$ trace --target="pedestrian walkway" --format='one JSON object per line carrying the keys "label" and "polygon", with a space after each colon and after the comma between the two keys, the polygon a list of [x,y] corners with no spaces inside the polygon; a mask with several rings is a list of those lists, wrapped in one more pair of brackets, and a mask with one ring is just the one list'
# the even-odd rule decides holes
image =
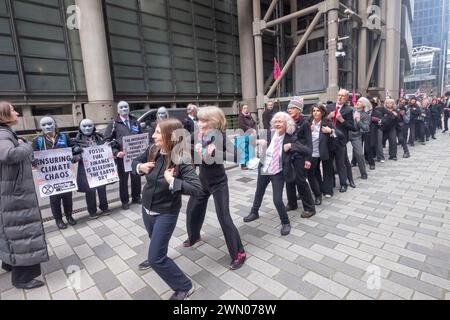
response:
{"label": "pedestrian walkway", "polygon": [[[196,284],[197,290],[191,298],[196,300],[219,299],[450,299],[450,134],[438,134],[438,140],[411,148],[412,158],[377,165],[377,170],[369,172],[369,181],[356,179],[357,189],[351,189],[345,194],[336,193],[334,199],[325,199],[316,216],[308,220],[300,219],[300,211],[290,213],[293,230],[287,238],[279,236],[280,222],[272,203],[270,186],[261,210],[261,219],[245,225],[241,219],[249,213],[256,186],[256,171],[229,170],[230,206],[232,217],[240,231],[249,259],[239,271],[228,271],[230,260],[211,200],[202,234],[204,241],[191,248],[184,248],[181,243],[186,239],[185,210],[187,198],[183,198],[183,208],[169,248],[169,255]],[[139,271],[137,267],[146,257],[149,240],[143,225],[139,205],[132,205],[129,210],[114,209],[112,214],[93,221],[87,221],[87,213],[78,214],[78,226],[59,231],[52,221],[45,223],[51,261],[42,265],[46,287],[28,291],[12,288],[9,274],[0,271],[0,299],[167,299],[172,292],[152,270]]]}

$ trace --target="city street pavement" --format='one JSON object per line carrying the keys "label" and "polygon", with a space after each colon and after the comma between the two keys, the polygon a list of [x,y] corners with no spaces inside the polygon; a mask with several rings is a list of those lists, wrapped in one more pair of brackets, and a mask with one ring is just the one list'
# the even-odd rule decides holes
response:
{"label": "city street pavement", "polygon": [[[192,300],[218,299],[450,299],[450,134],[438,134],[438,140],[411,148],[412,159],[403,159],[400,147],[398,162],[377,163],[377,171],[369,171],[369,180],[356,179],[357,187],[342,195],[337,190],[334,198],[324,200],[315,217],[305,220],[300,218],[301,211],[291,212],[292,233],[286,237],[279,236],[280,222],[271,199],[272,193],[269,186],[258,220],[246,225],[241,219],[249,213],[255,191],[257,175],[255,171],[242,171],[238,168],[229,170],[230,206],[232,217],[238,227],[248,255],[246,264],[238,271],[227,270],[230,261],[211,199],[202,233],[204,241],[191,248],[184,248],[181,243],[186,239],[185,212],[187,198],[183,197],[183,208],[169,248],[169,255],[196,284],[197,289]],[[0,299],[167,299],[172,292],[153,270],[139,271],[137,267],[146,257],[149,240],[143,225],[140,206],[132,205],[129,210],[121,210],[118,202],[113,202],[113,214],[93,221],[88,221],[86,212],[77,213],[78,225],[61,231],[57,230],[52,220],[45,223],[51,261],[42,264],[46,286],[35,290],[25,291],[12,288],[10,274],[0,271]],[[84,196],[79,194],[76,207],[81,208],[84,204]],[[113,185],[109,194],[110,200],[118,197]],[[354,167],[355,179],[359,175]]]}

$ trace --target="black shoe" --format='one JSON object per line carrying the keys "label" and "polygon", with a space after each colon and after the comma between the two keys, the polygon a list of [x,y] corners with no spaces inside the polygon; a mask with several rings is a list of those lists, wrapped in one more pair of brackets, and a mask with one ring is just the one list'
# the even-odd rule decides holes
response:
{"label": "black shoe", "polygon": [[93,213],[95,214],[90,214],[89,217],[90,220],[94,220],[100,218],[101,216],[101,214],[97,213]]}
{"label": "black shoe", "polygon": [[137,204],[142,204],[142,199],[140,198],[136,199],[134,199],[133,198],[132,203]]}
{"label": "black shoe", "polygon": [[403,158],[410,158],[410,154],[409,153],[405,153],[403,156]]}
{"label": "black shoe", "polygon": [[244,263],[246,259],[246,254],[244,253],[238,253],[238,255],[236,259],[232,261],[229,268],[232,270],[236,270],[240,268],[241,268]]}
{"label": "black shoe", "polygon": [[315,198],[315,204],[316,206],[320,206],[322,203],[322,198],[323,197],[319,196]]}
{"label": "black shoe", "polygon": [[301,218],[306,219],[308,219],[314,216],[317,213],[314,211],[305,211],[301,214]]}
{"label": "black shoe", "polygon": [[344,193],[347,192],[348,187],[346,186],[341,186],[340,189],[340,193]]}
{"label": "black shoe", "polygon": [[367,180],[368,179],[368,175],[367,174],[363,174],[362,176],[361,174],[361,179],[363,180]]}
{"label": "black shoe", "polygon": [[138,269],[142,271],[146,270],[151,268],[151,266],[148,260],[145,260],[145,261],[138,265]]}
{"label": "black shoe", "polygon": [[122,209],[124,210],[128,210],[130,207],[128,203],[122,203]]}
{"label": "black shoe", "polygon": [[291,228],[290,224],[283,224],[281,230],[281,232],[280,230],[282,236],[286,236],[290,234]]}
{"label": "black shoe", "polygon": [[301,200],[302,199],[300,194],[297,195],[297,200]]}
{"label": "black shoe", "polygon": [[185,300],[193,294],[195,290],[195,288],[194,284],[192,284],[192,288],[190,290],[186,291],[177,291],[173,293],[169,300]]}
{"label": "black shoe", "polygon": [[349,181],[349,186],[354,189],[355,187],[356,189],[356,186],[354,182],[355,181]]}
{"label": "black shoe", "polygon": [[442,133],[446,133],[448,130],[449,129],[444,129],[446,130],[442,131]]}
{"label": "black shoe", "polygon": [[11,272],[12,270],[12,266],[3,262],[1,263],[1,267],[4,271],[8,272]]}
{"label": "black shoe", "polygon": [[67,225],[61,220],[56,220],[56,224],[59,230],[60,229],[67,229]]}
{"label": "black shoe", "polygon": [[389,160],[396,161],[398,161],[397,157],[390,157]]}
{"label": "black shoe", "polygon": [[66,219],[69,225],[73,226],[77,224],[77,222],[73,219],[72,215],[68,215],[67,217],[66,215]]}
{"label": "black shoe", "polygon": [[370,166],[370,170],[375,170],[376,169],[375,165],[371,165],[373,166]]}
{"label": "black shoe", "polygon": [[101,209],[102,213],[105,215],[110,215],[111,214],[111,210],[108,208],[104,209]]}
{"label": "black shoe", "polygon": [[245,165],[241,165],[241,170],[242,170],[246,171],[249,170],[247,166]]}
{"label": "black shoe", "polygon": [[183,243],[183,247],[190,247],[194,246],[197,242],[203,241],[202,240],[201,236],[200,238],[196,240],[196,241],[192,243],[190,239],[185,240]]}
{"label": "black shoe", "polygon": [[432,136],[432,139],[434,140],[438,139],[434,136]]}
{"label": "black shoe", "polygon": [[259,219],[259,215],[257,214],[251,213],[246,217],[244,217],[243,221],[246,223],[248,223],[256,220]]}
{"label": "black shoe", "polygon": [[22,283],[14,284],[14,288],[15,287],[18,289],[24,289],[28,290],[41,287],[45,285],[45,283],[39,280],[34,279],[26,283]]}
{"label": "black shoe", "polygon": [[285,208],[287,212],[292,211],[294,211],[298,209],[298,206],[294,206],[296,207],[290,205],[289,203]]}

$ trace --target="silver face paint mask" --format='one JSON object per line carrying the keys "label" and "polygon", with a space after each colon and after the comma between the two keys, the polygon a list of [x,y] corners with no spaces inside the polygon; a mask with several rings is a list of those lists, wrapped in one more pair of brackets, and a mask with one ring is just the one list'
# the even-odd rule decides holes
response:
{"label": "silver face paint mask", "polygon": [[122,101],[120,102],[119,102],[117,106],[118,114],[124,117],[128,116],[130,111],[128,102]]}
{"label": "silver face paint mask", "polygon": [[40,127],[44,134],[55,133],[56,127],[55,121],[50,117],[45,117],[40,120]]}
{"label": "silver face paint mask", "polygon": [[80,129],[83,134],[87,136],[89,136],[93,134],[95,126],[92,120],[88,119],[85,119],[81,121],[80,125]]}
{"label": "silver face paint mask", "polygon": [[157,111],[157,119],[158,121],[162,121],[168,119],[169,117],[169,115],[167,109],[164,107],[160,107]]}

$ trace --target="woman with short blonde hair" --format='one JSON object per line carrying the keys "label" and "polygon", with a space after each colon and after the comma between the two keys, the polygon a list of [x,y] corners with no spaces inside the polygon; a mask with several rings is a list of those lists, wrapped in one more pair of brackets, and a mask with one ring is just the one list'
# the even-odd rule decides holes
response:
{"label": "woman with short blonde hair", "polygon": [[207,123],[209,128],[213,128],[221,131],[224,132],[226,128],[226,120],[225,116],[223,112],[220,108],[213,106],[207,106],[209,107],[200,108],[200,109],[197,115],[198,119]]}

